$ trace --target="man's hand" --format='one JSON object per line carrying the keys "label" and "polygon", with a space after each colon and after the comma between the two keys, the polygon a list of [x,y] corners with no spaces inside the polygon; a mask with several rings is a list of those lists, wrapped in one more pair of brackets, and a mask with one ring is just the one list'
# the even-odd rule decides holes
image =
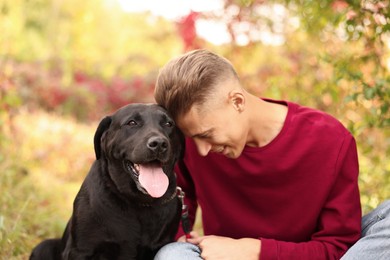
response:
{"label": "man's hand", "polygon": [[[246,238],[238,239],[234,239],[225,237],[215,236],[200,236],[195,232],[191,232],[191,238],[186,240],[188,242],[197,245],[201,250],[201,257],[206,260],[239,260],[243,259],[248,260],[258,260],[259,258],[261,247],[261,241],[257,239]],[[179,240],[185,241],[182,236]]]}

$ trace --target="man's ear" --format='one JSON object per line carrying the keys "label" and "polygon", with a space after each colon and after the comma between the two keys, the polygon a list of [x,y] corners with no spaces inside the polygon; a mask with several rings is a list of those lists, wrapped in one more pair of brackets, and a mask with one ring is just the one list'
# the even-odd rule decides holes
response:
{"label": "man's ear", "polygon": [[110,116],[106,116],[106,117],[102,119],[98,126],[94,136],[94,147],[96,158],[98,161],[101,155],[101,139],[105,131],[108,129],[111,124],[112,120]]}
{"label": "man's ear", "polygon": [[242,112],[244,110],[245,106],[245,98],[244,94],[240,91],[236,90],[234,90],[229,93],[229,101],[238,112]]}

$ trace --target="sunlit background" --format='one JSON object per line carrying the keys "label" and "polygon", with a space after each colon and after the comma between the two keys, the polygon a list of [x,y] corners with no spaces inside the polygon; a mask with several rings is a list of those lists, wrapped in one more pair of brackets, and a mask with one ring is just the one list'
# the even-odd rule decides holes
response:
{"label": "sunlit background", "polygon": [[[159,69],[170,59],[192,49],[206,48],[228,58],[234,65],[245,88],[258,96],[288,100],[325,111],[339,119],[356,137],[359,151],[361,200],[365,213],[390,196],[390,34],[389,1],[355,1],[333,0],[310,1],[290,0],[141,0],[0,0],[0,255],[0,259],[27,259],[31,248],[42,239],[61,235],[71,212],[73,200],[94,159],[93,134],[100,119],[125,104],[135,102],[154,102],[153,95],[154,85]],[[195,229],[201,230],[201,221],[197,220]]]}
{"label": "sunlit background", "polygon": [[[147,13],[153,16],[160,16],[172,21],[180,21],[181,18],[188,16],[192,12],[205,14],[206,13],[218,15],[223,18],[217,20],[207,19],[200,17],[196,19],[194,24],[197,36],[215,45],[227,44],[232,42],[232,35],[230,35],[227,21],[233,19],[240,13],[240,7],[234,4],[228,8],[224,7],[225,2],[222,0],[213,0],[209,1],[205,0],[196,1],[182,0],[156,1],[146,1],[140,2],[125,0],[118,0],[124,11],[131,13]],[[257,7],[255,11],[273,21],[275,30],[273,32],[266,24],[258,26],[254,26],[245,21],[237,22],[233,29],[235,36],[235,42],[240,45],[246,45],[252,41],[260,41],[266,44],[275,45],[282,45],[285,41],[283,35],[286,24],[296,29],[299,25],[299,19],[288,15],[288,10],[283,4],[276,4],[269,5],[262,5]]]}

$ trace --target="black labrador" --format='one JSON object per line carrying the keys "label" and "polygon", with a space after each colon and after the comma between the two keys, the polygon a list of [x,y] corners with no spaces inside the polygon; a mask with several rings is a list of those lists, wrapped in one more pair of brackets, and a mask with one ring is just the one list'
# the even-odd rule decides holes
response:
{"label": "black labrador", "polygon": [[111,116],[107,116],[100,122],[94,137],[94,145],[96,158],[74,201],[73,213],[64,232],[62,239],[51,239],[43,241],[33,249],[30,259],[127,259],[153,259],[157,251],[164,245],[173,241],[179,225],[182,204],[176,194],[176,177],[174,173],[174,165],[183,154],[184,138],[172,119],[163,108],[155,104],[131,104],[121,108]]}

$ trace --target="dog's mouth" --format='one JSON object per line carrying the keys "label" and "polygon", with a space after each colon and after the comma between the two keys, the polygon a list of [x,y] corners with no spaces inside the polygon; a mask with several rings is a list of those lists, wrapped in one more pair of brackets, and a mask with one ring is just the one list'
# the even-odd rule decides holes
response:
{"label": "dog's mouth", "polygon": [[164,172],[162,163],[156,160],[151,162],[137,164],[132,162],[128,160],[124,160],[124,165],[126,169],[135,181],[138,189],[142,192],[151,196],[151,197],[158,198],[163,196],[167,190],[169,185],[169,181],[167,176]]}

